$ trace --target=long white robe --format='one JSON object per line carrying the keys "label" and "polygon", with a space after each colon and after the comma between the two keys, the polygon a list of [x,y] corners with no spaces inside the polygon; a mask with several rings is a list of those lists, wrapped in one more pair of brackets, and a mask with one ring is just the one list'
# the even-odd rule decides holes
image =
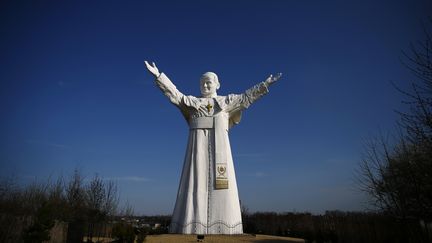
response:
{"label": "long white robe", "polygon": [[[192,120],[198,117],[218,117],[220,125],[223,129],[206,128],[202,129],[190,129],[187,148],[175,206],[170,227],[170,233],[193,234],[243,234],[240,205],[234,168],[228,134],[229,128],[240,122],[242,110],[249,107],[249,105],[268,92],[267,85],[263,82],[249,89],[243,94],[231,94],[227,96],[218,96],[214,98],[200,98],[192,96],[187,96],[181,93],[163,72],[155,81],[158,86],[174,105],[178,106],[190,126]],[[228,182],[228,189],[215,189],[215,163],[226,162]],[[225,161],[215,161],[216,153],[224,154]],[[215,137],[219,138],[218,147],[215,147]],[[210,103],[212,108],[207,108]]]}

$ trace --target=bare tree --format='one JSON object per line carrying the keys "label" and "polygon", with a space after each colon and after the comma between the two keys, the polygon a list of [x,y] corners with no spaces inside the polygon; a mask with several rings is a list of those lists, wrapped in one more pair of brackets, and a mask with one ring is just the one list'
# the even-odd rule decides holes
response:
{"label": "bare tree", "polygon": [[[410,105],[410,113],[400,113],[401,117],[401,124],[405,129],[410,142],[417,144],[420,143],[425,146],[431,146],[432,142],[432,38],[431,34],[428,30],[427,26],[423,23],[425,39],[411,44],[409,53],[403,52],[404,59],[403,63],[412,73],[417,79],[411,82],[412,90],[410,91],[399,90],[406,95],[409,99],[406,103]],[[432,17],[430,21],[432,25]]]}
{"label": "bare tree", "polygon": [[75,168],[74,172],[66,186],[66,197],[68,209],[67,219],[68,225],[68,229],[67,238],[66,242],[70,243],[75,242],[81,242],[83,238],[84,234],[84,226],[86,213],[85,210],[86,195],[83,181],[84,179],[80,172]]}
{"label": "bare tree", "polygon": [[102,208],[102,212],[107,215],[109,216],[113,216],[116,212],[118,207],[119,201],[119,197],[118,192],[117,185],[114,181],[110,180],[106,182],[105,187],[105,193],[104,204]]}
{"label": "bare tree", "polygon": [[415,217],[423,220],[427,223],[432,223],[432,116],[432,37],[428,29],[432,22],[431,17],[429,25],[423,24],[425,39],[417,42],[411,45],[409,53],[404,52],[404,64],[413,74],[417,78],[411,82],[412,91],[401,91],[409,98],[406,102],[410,108],[409,112],[405,113],[400,112],[401,121],[399,123],[404,132],[401,141],[394,151],[393,158],[394,162],[391,168],[397,171],[397,176],[404,175],[408,178],[401,182],[405,183],[406,193],[405,197],[407,215],[411,217]]}
{"label": "bare tree", "polygon": [[89,236],[92,237],[95,233],[106,235],[107,227],[107,223],[116,212],[119,198],[116,184],[112,181],[108,181],[104,180],[97,175],[89,181],[85,180],[80,171],[76,170],[66,182],[61,175],[57,180],[35,181],[28,185],[19,186],[17,178],[0,178],[0,242],[40,242],[49,240],[51,236],[53,226],[58,222],[62,222],[67,224],[67,242],[81,242],[83,238],[86,227]]}
{"label": "bare tree", "polygon": [[357,174],[357,178],[361,189],[369,194],[373,205],[383,212],[388,213],[406,222],[413,220],[414,224],[423,223],[424,227],[424,241],[432,240],[432,237],[428,231],[428,225],[432,223],[432,39],[425,27],[425,40],[412,45],[409,53],[403,52],[404,59],[403,64],[413,73],[416,78],[411,84],[412,90],[408,91],[395,87],[406,96],[408,101],[404,101],[409,107],[409,112],[399,112],[400,118],[398,125],[398,134],[395,145],[391,145],[383,135],[368,142]]}
{"label": "bare tree", "polygon": [[117,203],[118,199],[117,190],[116,184],[112,181],[105,181],[96,174],[87,186],[86,189],[86,196],[87,218],[88,227],[87,228],[87,235],[91,240],[95,234],[95,228],[101,228],[100,224],[106,221],[108,217],[113,215],[117,207]]}

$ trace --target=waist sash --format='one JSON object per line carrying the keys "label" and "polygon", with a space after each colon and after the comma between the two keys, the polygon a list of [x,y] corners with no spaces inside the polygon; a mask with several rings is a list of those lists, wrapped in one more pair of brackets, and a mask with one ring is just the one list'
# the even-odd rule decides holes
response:
{"label": "waist sash", "polygon": [[214,118],[212,117],[198,117],[190,120],[189,125],[190,129],[210,129],[214,128]]}
{"label": "waist sash", "polygon": [[214,117],[200,117],[194,118],[190,120],[189,125],[190,129],[214,129],[215,133],[214,139],[215,157],[214,155],[215,165],[215,190],[224,189],[228,189],[228,182],[227,161],[228,157],[227,154],[225,134],[227,130],[227,120],[223,115],[219,115]]}

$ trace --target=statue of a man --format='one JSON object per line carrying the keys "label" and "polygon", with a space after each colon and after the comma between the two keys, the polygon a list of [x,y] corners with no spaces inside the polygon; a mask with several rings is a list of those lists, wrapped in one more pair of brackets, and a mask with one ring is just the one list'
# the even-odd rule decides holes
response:
{"label": "statue of a man", "polygon": [[200,80],[201,97],[183,95],[164,73],[160,73],[154,62],[150,64],[145,60],[146,69],[155,77],[156,84],[175,106],[179,107],[189,126],[189,138],[175,206],[170,227],[170,233],[195,234],[243,234],[241,213],[236,180],[228,133],[229,128],[240,122],[242,110],[249,107],[252,103],[268,92],[268,87],[280,78],[281,74],[274,76],[270,75],[266,80],[249,89],[244,94],[230,94],[226,96],[218,96],[217,91],[220,85],[217,75],[212,72],[204,73]]}

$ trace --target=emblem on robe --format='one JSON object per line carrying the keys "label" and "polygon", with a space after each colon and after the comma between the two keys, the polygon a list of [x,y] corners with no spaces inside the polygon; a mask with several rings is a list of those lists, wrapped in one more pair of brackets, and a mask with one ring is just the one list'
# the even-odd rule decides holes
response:
{"label": "emblem on robe", "polygon": [[215,189],[228,189],[228,179],[227,172],[226,163],[217,163],[216,166],[216,174]]}

